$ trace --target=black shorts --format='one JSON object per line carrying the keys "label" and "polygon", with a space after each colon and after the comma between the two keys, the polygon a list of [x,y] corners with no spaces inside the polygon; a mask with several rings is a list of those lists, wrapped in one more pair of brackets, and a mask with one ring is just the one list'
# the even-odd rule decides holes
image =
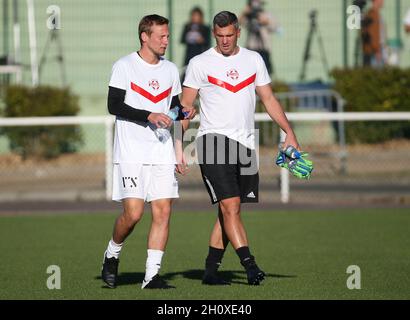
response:
{"label": "black shorts", "polygon": [[211,199],[212,205],[224,199],[235,197],[240,197],[241,203],[257,203],[258,199],[259,179],[257,157],[255,151],[248,148],[236,141],[219,134],[208,134],[197,138],[197,145],[198,158],[203,180]]}

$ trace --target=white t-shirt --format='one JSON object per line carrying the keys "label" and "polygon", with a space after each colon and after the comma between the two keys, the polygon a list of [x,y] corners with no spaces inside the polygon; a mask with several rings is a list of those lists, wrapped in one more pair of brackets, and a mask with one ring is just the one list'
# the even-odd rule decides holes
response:
{"label": "white t-shirt", "polygon": [[[178,70],[176,66],[171,62],[162,58],[158,64],[154,65],[147,63],[139,56],[136,51],[116,61],[113,67],[109,86],[121,89],[126,90],[125,103],[133,108],[146,110],[151,112],[167,114],[170,108],[172,97],[181,93],[181,88]],[[162,143],[157,137],[154,132],[156,127],[151,123],[143,125],[139,124],[135,121],[127,120],[117,117],[115,124],[114,153],[114,163],[133,163],[156,164],[175,164],[176,162],[172,139],[168,139],[166,143]]]}
{"label": "white t-shirt", "polygon": [[210,133],[216,133],[224,135],[241,143],[251,149],[255,149],[254,136],[254,118],[256,97],[255,92],[255,87],[269,84],[271,80],[263,60],[259,53],[240,47],[236,55],[225,57],[212,48],[191,59],[187,69],[184,85],[199,90],[200,104],[200,125],[197,137]]}

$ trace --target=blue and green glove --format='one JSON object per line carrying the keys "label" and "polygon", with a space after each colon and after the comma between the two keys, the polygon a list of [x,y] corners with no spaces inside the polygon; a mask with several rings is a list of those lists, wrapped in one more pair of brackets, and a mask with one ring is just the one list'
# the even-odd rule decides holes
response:
{"label": "blue and green glove", "polygon": [[296,148],[292,146],[288,146],[284,151],[280,146],[279,151],[276,160],[276,164],[281,167],[287,169],[291,174],[300,179],[310,179],[313,168],[313,162],[308,159],[308,153],[304,152],[299,152]]}

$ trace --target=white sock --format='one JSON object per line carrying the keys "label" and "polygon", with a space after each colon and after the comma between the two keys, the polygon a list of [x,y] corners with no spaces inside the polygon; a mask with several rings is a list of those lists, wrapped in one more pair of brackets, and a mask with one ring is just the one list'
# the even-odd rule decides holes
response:
{"label": "white sock", "polygon": [[107,258],[111,258],[114,257],[117,259],[118,259],[123,245],[123,243],[119,244],[115,243],[112,238],[109,242],[106,252],[106,254]]}
{"label": "white sock", "polygon": [[145,282],[148,282],[158,273],[161,266],[161,263],[164,252],[160,250],[148,249],[147,251],[148,255],[146,263],[146,268],[145,279],[144,277]]}

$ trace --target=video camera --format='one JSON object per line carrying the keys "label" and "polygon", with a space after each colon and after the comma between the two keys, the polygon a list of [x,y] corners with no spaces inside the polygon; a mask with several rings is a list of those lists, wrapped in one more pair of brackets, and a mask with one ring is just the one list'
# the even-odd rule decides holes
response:
{"label": "video camera", "polygon": [[[367,4],[367,0],[353,0],[353,5],[355,5],[359,7],[362,12],[363,10]],[[367,17],[367,18],[362,15],[361,26],[362,28],[366,28],[367,27],[373,22],[371,18]],[[368,35],[364,35],[363,41],[367,43],[369,39],[367,39]]]}
{"label": "video camera", "polygon": [[310,11],[309,16],[311,20],[312,20],[316,19],[317,15],[317,13],[318,13],[316,9],[314,9]]}
{"label": "video camera", "polygon": [[260,28],[261,26],[258,19],[259,19],[259,14],[263,12],[263,2],[261,1],[256,0],[251,0],[247,2],[250,8],[250,12],[246,15],[246,17],[249,22],[249,32],[255,33],[259,33],[260,32]]}
{"label": "video camera", "polygon": [[354,0],[353,3],[353,5],[358,6],[360,9],[361,10],[366,6],[367,2],[367,0]]}

